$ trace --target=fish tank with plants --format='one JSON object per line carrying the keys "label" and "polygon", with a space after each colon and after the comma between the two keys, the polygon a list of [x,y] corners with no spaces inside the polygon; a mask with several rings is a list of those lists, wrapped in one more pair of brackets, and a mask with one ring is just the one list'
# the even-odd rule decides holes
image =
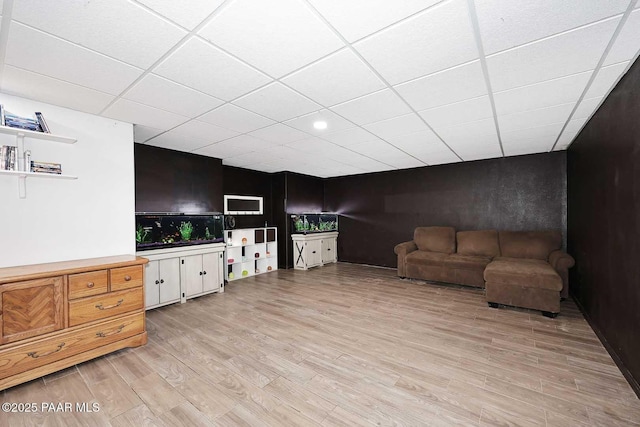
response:
{"label": "fish tank with plants", "polygon": [[136,250],[140,251],[165,248],[223,242],[223,215],[219,213],[195,214],[173,213],[136,213],[136,227],[135,231],[136,241]]}
{"label": "fish tank with plants", "polygon": [[290,216],[291,220],[291,234],[303,234],[338,231],[338,215],[334,213],[304,213],[300,214],[293,214]]}

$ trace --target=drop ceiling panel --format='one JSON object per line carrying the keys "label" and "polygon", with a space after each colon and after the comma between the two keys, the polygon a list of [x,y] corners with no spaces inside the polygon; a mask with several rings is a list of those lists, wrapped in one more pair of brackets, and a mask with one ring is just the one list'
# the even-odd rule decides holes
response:
{"label": "drop ceiling panel", "polygon": [[493,112],[488,96],[483,96],[471,99],[443,106],[421,111],[419,113],[432,127],[437,128],[449,127],[464,123],[493,117]]}
{"label": "drop ceiling panel", "polygon": [[488,57],[487,64],[492,85],[494,91],[501,91],[586,71],[594,69],[602,55],[618,24],[620,18],[613,18],[605,21],[516,48]]}
{"label": "drop ceiling panel", "polygon": [[143,143],[152,138],[158,135],[163,132],[162,130],[149,127],[141,125],[134,125],[133,129],[134,131],[134,142]]}
{"label": "drop ceiling panel", "polygon": [[206,26],[199,32],[201,36],[258,68],[265,71],[268,75],[278,78],[345,46],[340,40],[304,3],[297,0],[280,0],[276,2],[241,0],[236,0],[228,5]]}
{"label": "drop ceiling panel", "polygon": [[[328,132],[335,132],[353,128],[356,126],[349,121],[341,117],[329,110],[324,109],[297,118],[286,121],[285,124],[307,133],[320,136],[324,136]],[[313,124],[317,122],[325,122],[327,125],[326,129],[316,129]]]}
{"label": "drop ceiling panel", "polygon": [[468,99],[487,94],[487,89],[483,72],[479,60],[420,78],[395,86],[399,94],[416,110],[422,110]]}
{"label": "drop ceiling panel", "polygon": [[614,64],[609,66],[603,67],[599,70],[595,78],[585,96],[585,98],[592,98],[607,95],[614,85],[622,75],[628,66],[628,62],[623,62],[618,64]]}
{"label": "drop ceiling panel", "polygon": [[25,70],[8,65],[5,65],[2,75],[2,92],[28,98],[93,114],[97,114],[116,98],[105,93]]}
{"label": "drop ceiling panel", "polygon": [[442,142],[432,131],[427,129],[423,131],[414,132],[406,134],[387,138],[387,141],[402,150],[412,154],[416,152],[427,152],[443,150],[449,150]]}
{"label": "drop ceiling panel", "polygon": [[190,30],[192,30],[220,6],[224,0],[190,0],[187,8],[183,3],[169,0],[137,0],[142,4],[178,24]]}
{"label": "drop ceiling panel", "polygon": [[210,95],[227,101],[249,92],[269,82],[271,79],[207,43],[195,37],[188,41],[158,66],[154,69],[155,73]]}
{"label": "drop ceiling panel", "polygon": [[374,66],[389,83],[396,84],[461,64],[478,58],[478,52],[468,13],[466,0],[452,0],[439,4],[420,14],[401,22],[353,45],[370,64]]}
{"label": "drop ceiling panel", "polygon": [[147,144],[156,146],[169,147],[177,147],[181,151],[191,151],[238,135],[236,132],[203,122],[192,120],[165,133],[148,141]]}
{"label": "drop ceiling panel", "polygon": [[254,130],[268,126],[275,123],[274,121],[239,107],[232,104],[226,104],[218,108],[199,117],[200,120],[222,127],[242,133],[250,132]]}
{"label": "drop ceiling panel", "polygon": [[561,123],[556,123],[538,127],[530,128],[523,130],[518,130],[506,132],[501,132],[502,141],[505,151],[509,148],[517,146],[530,145],[536,146],[542,151],[549,151],[560,133],[565,122]]}
{"label": "drop ceiling panel", "polygon": [[349,49],[343,49],[283,79],[282,82],[304,94],[321,105],[330,106],[383,89],[386,85]]}
{"label": "drop ceiling panel", "polygon": [[573,119],[589,118],[592,114],[597,108],[600,104],[604,97],[596,97],[594,98],[583,99],[576,110],[572,118]]}
{"label": "drop ceiling panel", "polygon": [[420,157],[420,159],[430,165],[434,165],[447,164],[461,162],[461,160],[451,151],[447,149],[447,150],[430,153],[427,157]]}
{"label": "drop ceiling panel", "polygon": [[414,113],[409,114],[369,124],[364,126],[365,128],[382,139],[386,139],[397,136],[422,131],[428,131],[429,129],[421,119]]}
{"label": "drop ceiling panel", "polygon": [[[517,1],[509,0],[484,0],[475,2],[477,15],[484,48],[487,55],[540,39],[623,13],[629,4],[628,0],[591,1],[577,0]],[[535,24],[532,26],[532,17],[535,17]]]}
{"label": "drop ceiling panel", "polygon": [[263,150],[272,146],[272,143],[247,135],[240,135],[230,139],[200,148],[193,151],[194,153],[223,159],[248,153],[250,152]]}
{"label": "drop ceiling panel", "polygon": [[163,130],[167,130],[187,121],[190,118],[179,115],[163,110],[148,106],[124,99],[119,99],[104,111],[102,115],[106,117],[112,118],[130,123],[138,124]]}
{"label": "drop ceiling panel", "polygon": [[640,40],[640,10],[636,9],[630,15],[610,51],[605,59],[604,65],[608,65],[624,61],[630,60],[636,57],[640,48],[638,45],[638,40]]}
{"label": "drop ceiling panel", "polygon": [[363,125],[394,117],[406,114],[411,112],[410,108],[394,93],[390,89],[387,89],[341,104],[332,107],[331,110],[360,125]]}
{"label": "drop ceiling panel", "polygon": [[273,125],[253,131],[249,135],[277,144],[283,144],[307,138],[309,135],[289,126],[278,123]]}
{"label": "drop ceiling panel", "polygon": [[188,33],[164,19],[157,16],[135,3],[124,0],[96,1],[83,2],[80,6],[77,2],[65,1],[20,0],[15,2],[12,16],[15,20],[133,65],[143,68],[149,67]]}
{"label": "drop ceiling panel", "polygon": [[222,104],[223,101],[185,86],[152,74],[148,74],[125,93],[124,98],[143,104],[165,110],[188,117],[195,117]]}
{"label": "drop ceiling panel", "polygon": [[376,139],[379,139],[374,135],[365,129],[358,127],[354,127],[346,130],[328,133],[325,135],[323,135],[323,139],[327,140],[336,144],[343,146],[347,146],[351,145]]}
{"label": "drop ceiling panel", "polygon": [[493,118],[466,123],[451,127],[434,129],[453,150],[457,154],[465,160],[475,160],[479,158],[488,158],[501,156],[499,142]]}
{"label": "drop ceiling panel", "polygon": [[[142,70],[73,44],[17,23],[13,22],[10,29],[5,59],[5,63],[14,66],[89,88],[115,95],[119,94],[141,74]],[[39,54],[33,55],[35,45]]]}
{"label": "drop ceiling panel", "polygon": [[244,108],[277,121],[282,121],[306,114],[316,110],[321,109],[321,106],[310,100],[302,96],[278,82],[275,82],[243,97],[234,101],[233,103]]}
{"label": "drop ceiling panel", "polygon": [[495,93],[494,98],[497,113],[499,116],[509,114],[569,103],[577,101],[584,90],[593,72],[589,71],[587,72],[535,84]]}
{"label": "drop ceiling panel", "polygon": [[442,0],[431,0],[419,1],[405,0],[389,2],[388,0],[352,0],[348,1],[338,0],[310,0],[310,2],[324,17],[347,41],[353,42],[429,7]]}
{"label": "drop ceiling panel", "polygon": [[498,116],[498,121],[501,133],[529,129],[556,123],[565,124],[576,103],[569,103],[540,109],[500,116]]}
{"label": "drop ceiling panel", "polygon": [[562,150],[566,149],[577,135],[582,128],[585,123],[587,119],[582,117],[581,119],[574,119],[570,121],[558,140],[555,150]]}

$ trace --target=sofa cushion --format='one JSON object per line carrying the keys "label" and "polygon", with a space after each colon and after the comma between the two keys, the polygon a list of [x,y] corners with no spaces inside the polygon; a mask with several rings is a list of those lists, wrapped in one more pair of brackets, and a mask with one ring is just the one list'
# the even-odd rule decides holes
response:
{"label": "sofa cushion", "polygon": [[449,254],[455,252],[455,229],[452,227],[417,227],[414,231],[414,241],[420,251],[428,251]]}
{"label": "sofa cushion", "polygon": [[500,249],[498,239],[498,232],[495,230],[483,230],[479,231],[460,231],[456,233],[457,254],[466,255],[490,257],[492,258],[500,255]]}
{"label": "sofa cushion", "polygon": [[562,237],[560,231],[500,231],[499,235],[500,251],[502,256],[514,258],[526,258],[542,260],[547,260],[551,252],[561,248],[562,242]]}
{"label": "sofa cushion", "polygon": [[444,266],[448,268],[457,269],[478,269],[483,270],[491,261],[490,257],[477,256],[457,254],[449,254],[444,260]]}
{"label": "sofa cushion", "polygon": [[563,283],[561,278],[547,261],[528,259],[522,259],[501,257],[489,263],[484,271],[484,278],[487,284],[492,283],[503,285],[508,285],[546,289],[556,291],[561,291],[563,287]]}
{"label": "sofa cushion", "polygon": [[405,261],[408,264],[432,265],[436,265],[441,266],[444,260],[448,255],[443,253],[424,251],[419,250],[410,253],[406,256]]}

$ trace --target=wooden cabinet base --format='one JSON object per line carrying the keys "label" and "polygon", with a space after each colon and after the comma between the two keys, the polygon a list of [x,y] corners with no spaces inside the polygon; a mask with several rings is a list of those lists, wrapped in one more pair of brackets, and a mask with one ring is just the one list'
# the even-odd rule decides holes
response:
{"label": "wooden cabinet base", "polygon": [[129,347],[137,347],[147,343],[147,333],[146,331],[137,335],[96,348],[90,350],[37,368],[14,375],[0,380],[0,391],[8,388],[52,373],[69,367],[121,349]]}

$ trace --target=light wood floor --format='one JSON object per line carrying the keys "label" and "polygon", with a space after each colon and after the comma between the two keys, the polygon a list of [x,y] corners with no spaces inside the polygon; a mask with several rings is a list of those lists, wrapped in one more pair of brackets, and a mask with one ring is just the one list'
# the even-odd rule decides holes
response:
{"label": "light wood floor", "polygon": [[0,413],[0,425],[100,426],[261,425],[286,426],[428,425],[617,426],[640,425],[640,403],[572,301],[563,302],[561,316],[551,320],[534,311],[487,307],[481,290],[397,279],[393,270],[338,263],[306,272],[283,270],[232,283],[224,292],[147,312],[148,346],[125,350],[4,391],[2,402],[98,402],[100,412],[23,415]]}

